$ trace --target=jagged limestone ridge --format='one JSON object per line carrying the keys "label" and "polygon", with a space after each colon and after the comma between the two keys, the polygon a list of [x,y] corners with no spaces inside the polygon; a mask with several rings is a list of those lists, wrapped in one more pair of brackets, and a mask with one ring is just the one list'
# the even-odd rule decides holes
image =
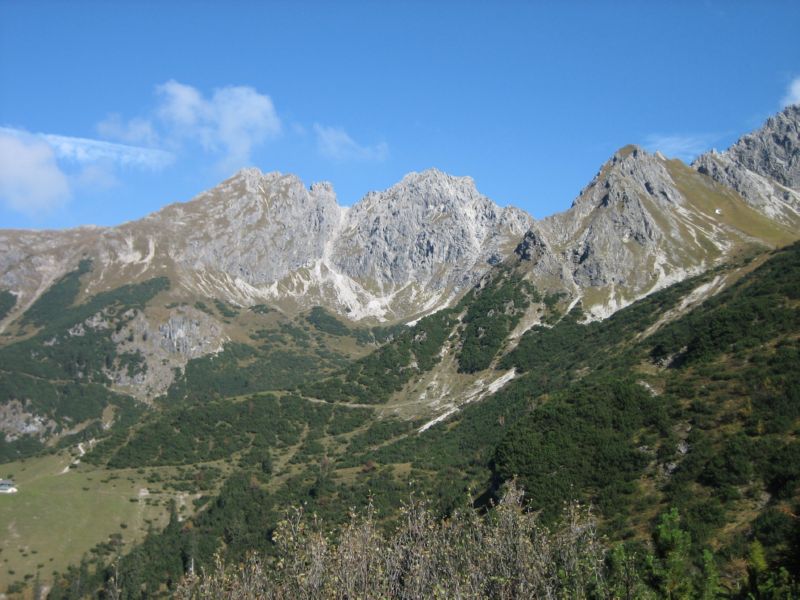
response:
{"label": "jagged limestone ridge", "polygon": [[752,206],[769,217],[793,227],[800,227],[800,105],[793,105],[772,117],[758,130],[744,136],[727,150],[721,153],[713,150],[698,157],[691,165],[698,171],[735,190]]}
{"label": "jagged limestone ridge", "polygon": [[402,181],[383,192],[372,192],[349,211],[341,233],[333,244],[332,261],[342,272],[355,279],[375,281],[382,287],[397,288],[411,281],[428,288],[439,289],[455,286],[462,287],[475,281],[476,272],[484,272],[488,264],[499,262],[507,254],[509,245],[515,244],[532,222],[531,216],[516,208],[502,208],[478,192],[472,178],[451,176],[432,168],[421,173],[409,173]]}
{"label": "jagged limestone ridge", "polygon": [[770,246],[793,239],[792,233],[753,210],[733,191],[676,160],[668,160],[659,153],[651,154],[636,146],[626,146],[616,153],[581,192],[570,209],[538,222],[518,250],[518,256],[530,262],[530,280],[553,282],[557,263],[562,264],[561,285],[564,292],[581,299],[592,317],[604,317],[640,297],[712,266],[742,246],[755,243]]}

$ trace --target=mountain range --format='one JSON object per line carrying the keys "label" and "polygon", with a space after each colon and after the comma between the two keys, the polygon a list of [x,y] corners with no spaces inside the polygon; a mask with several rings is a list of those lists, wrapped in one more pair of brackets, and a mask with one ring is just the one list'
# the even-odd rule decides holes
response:
{"label": "mountain range", "polygon": [[[800,170],[797,105],[769,119],[761,129],[742,138],[725,152],[703,154],[690,166],[631,145],[621,149],[606,162],[568,210],[539,221],[513,207],[502,208],[477,190],[471,177],[454,177],[434,169],[409,174],[385,192],[371,192],[352,207],[339,206],[330,183],[316,183],[307,188],[296,176],[246,169],[189,202],[173,204],[145,218],[114,227],[85,227],[62,231],[0,231],[0,290],[14,295],[14,305],[0,322],[0,333],[13,326],[49,287],[88,258],[92,270],[84,276],[77,300],[163,275],[171,281],[163,303],[175,305],[165,311],[144,310],[135,327],[151,332],[149,347],[134,345],[153,369],[165,358],[151,347],[169,344],[169,336],[186,338],[182,352],[170,346],[170,363],[182,368],[186,360],[217,350],[235,335],[224,322],[210,320],[191,307],[197,299],[217,299],[243,308],[263,303],[292,316],[318,305],[352,321],[370,324],[408,322],[454,303],[493,266],[518,252],[530,263],[529,279],[542,289],[563,293],[570,302],[580,300],[590,318],[603,318],[641,297],[720,263],[753,245],[775,247],[795,239],[800,228]],[[164,381],[153,392],[164,392]]]}
{"label": "mountain range", "polygon": [[[537,439],[535,406],[587,393],[575,380],[614,396],[619,391],[602,374],[613,369],[631,386],[618,394],[655,411],[641,392],[670,399],[670,416],[622,426],[626,456],[651,478],[668,478],[697,443],[678,407],[690,401],[674,390],[698,387],[692,372],[678,370],[712,347],[738,357],[773,347],[792,343],[792,282],[781,279],[781,268],[793,274],[795,251],[780,251],[800,238],[800,106],[790,106],[723,152],[710,151],[689,165],[634,145],[619,149],[601,168],[566,211],[538,220],[514,207],[501,207],[478,191],[472,179],[432,170],[409,174],[385,191],[370,193],[352,207],[340,207],[330,183],[305,184],[293,175],[245,169],[197,197],[120,226],[50,231],[0,230],[0,459],[10,464],[73,452],[64,473],[85,463],[103,474],[146,468],[151,490],[166,477],[161,494],[188,485],[176,466],[250,482],[250,494],[263,476],[271,493],[295,494],[308,487],[311,498],[343,498],[326,477],[347,481],[383,463],[387,479],[420,467],[419,477],[444,484],[450,468],[470,482],[528,474],[527,484],[547,496],[548,483],[534,477],[519,448]],[[749,317],[742,305],[762,316],[763,345],[721,346]],[[193,523],[213,529],[214,509],[208,510],[197,493]],[[207,498],[231,489],[207,482],[198,488]],[[630,486],[636,477],[626,472],[615,484]],[[239,538],[224,539],[232,547],[247,547]],[[718,329],[698,339],[707,322]],[[627,526],[645,527],[634,513]]]}

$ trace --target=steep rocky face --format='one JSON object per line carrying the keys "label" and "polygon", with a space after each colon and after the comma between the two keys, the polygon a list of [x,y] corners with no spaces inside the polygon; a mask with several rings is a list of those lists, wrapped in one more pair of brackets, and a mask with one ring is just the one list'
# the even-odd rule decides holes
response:
{"label": "steep rocky face", "polygon": [[371,193],[350,210],[339,206],[332,188],[328,183],[315,184],[309,189],[295,176],[246,169],[190,202],[172,205],[141,220],[110,228],[85,228],[60,232],[0,232],[0,287],[18,294],[16,314],[20,314],[56,279],[75,267],[80,258],[92,258],[95,268],[86,279],[85,296],[163,274],[173,282],[171,294],[181,300],[197,296],[219,299],[242,305],[268,302],[291,312],[321,304],[353,319],[397,320],[425,312],[448,302],[480,277],[490,265],[505,258],[534,220],[521,210],[500,207],[478,192],[470,178],[455,178],[435,170],[411,174],[387,191]]}
{"label": "steep rocky face", "polygon": [[794,227],[800,226],[800,106],[795,105],[770,118],[762,128],[743,137],[725,152],[712,151],[697,158],[692,165],[701,173],[736,191],[752,206],[769,217]]}
{"label": "steep rocky face", "polygon": [[763,127],[752,133],[745,135],[726,152],[736,163],[754,172],[771,179],[782,185],[800,191],[800,105],[794,105],[786,108],[780,113],[769,118]]}
{"label": "steep rocky face", "polygon": [[178,306],[173,309],[165,320],[140,312],[112,335],[119,353],[134,353],[140,355],[147,365],[147,369],[131,374],[124,368],[109,369],[107,373],[115,388],[139,399],[144,400],[166,393],[174,378],[176,369],[183,370],[189,360],[221,351],[227,338],[220,323],[204,312],[188,306]]}
{"label": "steep rocky face", "polygon": [[454,177],[433,169],[420,173],[412,173],[387,191],[370,193],[348,212],[345,223],[333,246],[331,261],[341,272],[354,279],[382,289],[398,289],[412,282],[424,288],[437,290],[454,287],[456,292],[470,283],[491,264],[501,261],[532,223],[530,216],[516,208],[502,208],[478,192],[470,177]]}
{"label": "steep rocky face", "polygon": [[373,192],[342,214],[322,253],[307,265],[272,285],[267,291],[271,299],[301,307],[322,304],[355,320],[370,317],[380,320],[394,320],[413,317],[447,304],[468,286],[476,282],[486,270],[509,254],[533,219],[522,211],[512,208],[501,208],[479,193],[470,178],[453,177],[436,170],[409,174],[398,184],[383,192]]}
{"label": "steep rocky face", "polygon": [[[582,192],[569,210],[546,219],[538,224],[567,273],[563,281],[564,289],[575,296],[580,296],[589,312],[596,317],[603,317],[644,295],[708,268],[740,248],[753,243],[772,245],[792,239],[791,231],[781,227],[746,204],[738,194],[678,161],[669,160],[658,153],[650,154],[635,146],[628,146],[616,153]],[[534,281],[541,277],[541,268],[533,264],[531,277]]]}
{"label": "steep rocky face", "polygon": [[531,277],[539,287],[557,289],[564,287],[571,289],[571,278],[570,271],[561,257],[553,250],[552,242],[548,240],[547,233],[536,223],[532,228],[527,231],[513,252],[516,257],[531,273]]}
{"label": "steep rocky face", "polygon": [[161,231],[169,229],[171,235],[165,236],[166,252],[181,268],[194,271],[209,270],[222,272],[252,285],[269,284],[321,256],[325,245],[338,224],[342,210],[337,204],[332,187],[326,183],[315,184],[308,190],[296,176],[274,173],[263,174],[256,169],[245,169],[232,178],[185,204],[175,204],[125,229],[135,233],[152,228]]}
{"label": "steep rocky face", "polygon": [[712,151],[697,158],[692,165],[701,173],[707,175],[716,181],[735,190],[752,206],[769,217],[790,225],[797,224],[800,219],[800,192],[784,186],[737,163],[731,154]]}
{"label": "steep rocky face", "polygon": [[42,231],[0,230],[0,288],[13,292],[17,297],[16,305],[8,318],[0,323],[0,333],[4,330],[9,320],[22,313],[61,276],[76,266],[81,259],[93,248],[106,232],[105,228],[89,227],[81,227],[76,229],[60,231]]}
{"label": "steep rocky face", "polygon": [[647,249],[662,246],[663,239],[675,231],[674,222],[663,228],[656,221],[654,213],[680,201],[681,196],[668,174],[661,158],[647,153],[637,147],[626,147],[616,153],[578,197],[570,210],[545,220],[542,226],[550,231],[556,244],[563,247],[564,258],[572,265],[573,281],[581,288],[618,284],[642,287],[651,273],[642,272],[635,255]]}
{"label": "steep rocky face", "polygon": [[329,184],[317,184],[309,190],[296,177],[247,169],[190,202],[172,205],[141,220],[110,228],[86,228],[49,232],[0,231],[0,288],[14,291],[18,296],[17,313],[21,313],[60,276],[73,269],[81,258],[91,258],[94,264],[93,273],[87,278],[84,296],[157,276],[168,275],[176,295],[218,297],[241,304],[250,304],[267,297],[266,286],[320,257],[324,247],[343,213]]}

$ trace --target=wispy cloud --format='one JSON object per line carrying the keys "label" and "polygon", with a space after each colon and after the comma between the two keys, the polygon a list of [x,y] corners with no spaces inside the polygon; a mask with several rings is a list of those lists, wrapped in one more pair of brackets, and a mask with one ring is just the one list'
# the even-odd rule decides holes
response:
{"label": "wispy cloud", "polygon": [[6,207],[29,217],[34,217],[51,212],[69,199],[71,194],[67,176],[59,168],[53,148],[40,137],[19,133],[11,133],[6,129],[0,128],[0,199]]}
{"label": "wispy cloud", "polygon": [[41,216],[66,203],[74,190],[87,189],[106,189],[118,183],[115,172],[122,168],[160,170],[173,162],[174,154],[163,150],[108,142],[100,140],[43,133],[32,133],[16,128],[0,127],[0,199],[10,209],[30,217]]}
{"label": "wispy cloud", "polygon": [[41,134],[42,138],[52,146],[58,158],[79,163],[91,163],[107,161],[123,166],[153,169],[160,169],[168,165],[174,160],[174,156],[169,152],[163,150],[112,143],[104,141],[85,138],[71,137],[49,134]]}
{"label": "wispy cloud", "polygon": [[781,102],[781,108],[791,105],[800,104],[800,77],[796,77],[789,85],[786,93]]}
{"label": "wispy cloud", "polygon": [[371,146],[359,144],[342,128],[314,124],[314,131],[316,135],[318,151],[325,157],[338,161],[384,161],[388,155],[388,145],[384,142]]}
{"label": "wispy cloud", "polygon": [[654,152],[659,151],[664,155],[680,159],[686,162],[689,162],[704,152],[709,150],[718,138],[718,136],[711,134],[651,134],[645,138],[644,146],[649,150]]}
{"label": "wispy cloud", "polygon": [[171,80],[157,88],[161,101],[159,115],[165,123],[180,135],[200,142],[206,150],[223,152],[222,165],[231,168],[244,166],[250,161],[253,148],[281,134],[282,124],[270,97],[246,86],[229,86],[215,90],[209,98],[205,98],[197,88]]}
{"label": "wispy cloud", "polygon": [[228,86],[216,89],[208,97],[193,86],[171,80],[156,87],[158,103],[153,113],[147,117],[139,117],[126,121],[116,114],[111,115],[97,125],[97,129],[100,134],[111,139],[133,143],[160,143],[174,149],[182,147],[186,142],[197,143],[207,152],[219,155],[221,166],[226,169],[239,168],[247,165],[255,148],[281,134],[282,122],[270,97],[247,86]]}
{"label": "wispy cloud", "polygon": [[107,141],[78,137],[74,137],[42,133],[32,134],[19,129],[0,127],[0,133],[10,137],[25,138],[32,136],[46,143],[51,147],[56,158],[66,161],[84,164],[101,162],[110,163],[120,166],[153,169],[159,169],[168,165],[174,160],[174,156],[169,152],[158,149],[112,143]]}
{"label": "wispy cloud", "polygon": [[353,139],[345,129],[316,123],[310,129],[298,122],[283,122],[270,96],[248,86],[225,86],[206,93],[195,87],[175,80],[170,80],[155,87],[157,100],[154,109],[148,114],[127,120],[116,114],[111,114],[97,125],[97,131],[104,137],[121,142],[168,148],[177,154],[190,152],[193,144],[206,153],[217,157],[219,166],[226,170],[248,166],[256,149],[278,138],[286,131],[292,136],[305,137],[311,130],[318,151],[323,157],[336,161],[378,162],[385,160],[390,152],[385,141],[368,146]]}
{"label": "wispy cloud", "polygon": [[142,145],[150,147],[158,147],[160,141],[153,125],[148,119],[142,118],[134,118],[126,121],[118,114],[115,113],[110,115],[105,119],[97,124],[96,128],[97,132],[102,138],[113,139],[127,144],[138,145]]}

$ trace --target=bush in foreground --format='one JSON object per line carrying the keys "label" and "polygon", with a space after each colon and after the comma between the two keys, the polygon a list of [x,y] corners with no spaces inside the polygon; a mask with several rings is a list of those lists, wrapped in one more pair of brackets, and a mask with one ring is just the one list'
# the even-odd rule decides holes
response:
{"label": "bush in foreground", "polygon": [[344,599],[413,598],[590,598],[610,596],[605,578],[606,549],[599,538],[589,511],[578,505],[569,505],[559,526],[545,527],[534,513],[523,510],[522,491],[512,483],[497,506],[484,518],[471,508],[459,511],[446,521],[438,521],[427,501],[413,500],[402,510],[398,524],[392,534],[383,534],[372,506],[360,514],[353,514],[336,538],[322,530],[318,522],[297,509],[278,526],[274,538],[278,547],[278,559],[272,564],[253,554],[244,564],[228,565],[218,559],[214,572],[187,576],[174,596],[186,600],[198,598]]}

